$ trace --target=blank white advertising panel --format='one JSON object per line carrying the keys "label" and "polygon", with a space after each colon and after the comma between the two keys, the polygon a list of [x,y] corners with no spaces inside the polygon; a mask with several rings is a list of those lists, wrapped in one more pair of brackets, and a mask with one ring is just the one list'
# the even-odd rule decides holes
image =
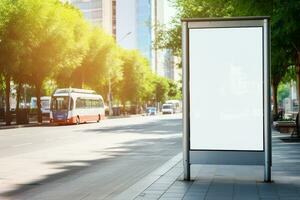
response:
{"label": "blank white advertising panel", "polygon": [[189,29],[189,51],[190,119],[190,150],[230,150],[253,151],[264,151],[263,118],[263,27],[242,27],[240,28],[211,28]]}

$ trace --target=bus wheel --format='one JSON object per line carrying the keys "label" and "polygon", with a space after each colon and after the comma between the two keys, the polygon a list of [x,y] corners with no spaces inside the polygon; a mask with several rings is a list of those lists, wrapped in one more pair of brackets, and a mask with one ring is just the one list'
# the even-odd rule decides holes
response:
{"label": "bus wheel", "polygon": [[101,118],[100,114],[99,116],[98,114],[98,118],[97,122],[100,122]]}
{"label": "bus wheel", "polygon": [[79,125],[80,123],[80,119],[78,115],[76,119],[76,124]]}

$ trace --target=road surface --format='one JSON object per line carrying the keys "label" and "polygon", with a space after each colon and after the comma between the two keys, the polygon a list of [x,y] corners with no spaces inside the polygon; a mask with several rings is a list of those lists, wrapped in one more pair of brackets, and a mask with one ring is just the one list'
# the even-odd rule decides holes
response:
{"label": "road surface", "polygon": [[139,117],[105,120],[99,123],[95,123],[67,126],[37,127],[0,130],[0,199],[11,200],[19,199],[26,200],[87,200],[110,199],[125,190],[139,180],[155,170],[181,151],[181,114],[172,115]]}

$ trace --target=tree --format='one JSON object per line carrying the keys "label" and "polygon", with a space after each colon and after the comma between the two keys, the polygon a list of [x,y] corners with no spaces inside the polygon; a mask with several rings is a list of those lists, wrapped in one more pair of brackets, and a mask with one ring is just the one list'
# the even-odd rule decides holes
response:
{"label": "tree", "polygon": [[[296,66],[296,70],[298,86],[298,97],[299,97],[300,91],[300,35],[300,23],[299,25],[300,17],[300,2],[296,0],[285,1],[277,0],[273,2],[275,6],[274,13],[272,18],[273,22],[272,22],[274,29],[272,33],[281,47],[285,49],[289,53],[290,59],[290,64]],[[298,99],[300,104],[300,98]]]}
{"label": "tree", "polygon": [[6,107],[5,106],[6,113],[6,125],[10,125],[11,123],[10,102],[10,89],[11,91],[10,85],[11,79],[13,72],[14,68],[18,62],[14,55],[14,50],[18,48],[12,44],[7,42],[9,36],[7,33],[8,25],[13,23],[12,18],[14,15],[15,8],[10,0],[2,0],[4,1],[0,1],[0,74],[4,76],[5,82],[5,99]]}
{"label": "tree", "polygon": [[155,81],[155,93],[156,101],[161,103],[166,101],[168,97],[169,88],[169,84],[166,78],[162,77],[157,75]]}
{"label": "tree", "polygon": [[25,15],[22,23],[18,24],[19,30],[23,30],[24,26],[30,26],[30,31],[23,33],[27,37],[26,39],[32,41],[26,44],[27,49],[25,58],[22,63],[27,66],[30,77],[29,83],[35,86],[36,91],[38,114],[38,122],[42,122],[41,107],[40,96],[41,98],[41,88],[45,78],[55,72],[60,66],[66,62],[66,57],[65,56],[72,44],[74,30],[70,28],[70,20],[74,15],[69,13],[73,11],[56,0],[29,0],[23,1],[19,0],[17,4],[21,10],[24,10]]}
{"label": "tree", "polygon": [[64,53],[62,56],[61,64],[59,66],[57,70],[54,74],[54,78],[59,87],[68,87],[76,85],[76,80],[72,79],[75,78],[72,76],[74,71],[81,66],[83,61],[86,57],[89,51],[89,41],[92,28],[84,19],[83,14],[76,8],[68,4],[64,4],[63,6],[65,18],[68,21],[65,21],[65,25],[68,29],[69,36],[68,37],[68,45],[64,49]]}
{"label": "tree", "polygon": [[4,98],[3,94],[5,93],[5,87],[4,78],[2,74],[0,74],[0,109],[4,108]]}
{"label": "tree", "polygon": [[172,6],[176,8],[177,12],[169,27],[160,24],[157,28],[158,32],[157,40],[154,43],[155,48],[162,49],[171,49],[175,56],[181,56],[181,34],[182,32],[180,19],[185,18],[197,18],[218,17],[231,16],[233,10],[232,1],[222,0],[200,0],[202,1],[196,0],[171,0]]}
{"label": "tree", "polygon": [[114,41],[112,37],[106,34],[101,28],[97,27],[93,27],[89,35],[88,42],[88,50],[79,66],[75,70],[72,75],[72,79],[77,81],[73,84],[78,87],[84,87],[84,85],[91,86],[89,87],[94,87],[100,84],[104,84],[104,78],[108,73],[108,66],[110,55],[112,53],[114,45]]}
{"label": "tree", "polygon": [[120,98],[124,106],[127,101],[129,101],[137,105],[142,102],[141,101],[145,100],[148,95],[149,97],[149,91],[151,91],[151,83],[149,82],[151,74],[150,66],[146,58],[143,57],[138,51],[134,50],[123,50],[121,57],[122,61],[123,61],[122,66],[123,79],[121,83]]}
{"label": "tree", "polygon": [[181,92],[179,86],[178,88],[178,83],[176,83],[176,82],[172,80],[168,80],[169,87],[168,98],[171,99],[180,99],[181,97]]}
{"label": "tree", "polygon": [[115,43],[113,48],[111,52],[108,56],[106,65],[107,69],[107,74],[102,74],[101,80],[102,79],[104,79],[104,84],[100,84],[96,91],[98,91],[103,94],[107,94],[106,98],[109,108],[109,115],[112,115],[112,111],[113,101],[119,99],[120,95],[119,94],[121,90],[120,86],[123,79],[122,68],[122,66],[123,62],[121,58],[122,50],[123,49],[119,48]]}
{"label": "tree", "polygon": [[[172,49],[176,56],[181,55],[181,25],[178,19],[180,18],[201,17],[215,17],[238,16],[271,16],[271,21],[272,59],[271,74],[274,103],[277,105],[277,91],[278,85],[284,76],[289,66],[296,65],[298,80],[300,80],[300,28],[299,22],[300,20],[300,2],[297,0],[286,1],[278,0],[268,0],[264,1],[250,0],[233,0],[229,1],[223,0],[205,0],[201,1],[195,0],[171,0],[174,6],[177,10],[177,14],[170,27],[161,26],[159,29],[159,34],[155,43],[156,48],[160,48]],[[298,94],[300,94],[300,81],[298,81]],[[275,113],[277,113],[277,106],[275,108]]]}
{"label": "tree", "polygon": [[278,98],[277,100],[278,92],[278,87],[280,83],[285,75],[289,67],[287,59],[288,58],[285,50],[284,49],[274,48],[272,54],[272,62],[271,71],[271,85],[272,89],[274,114],[276,117],[278,114]]}

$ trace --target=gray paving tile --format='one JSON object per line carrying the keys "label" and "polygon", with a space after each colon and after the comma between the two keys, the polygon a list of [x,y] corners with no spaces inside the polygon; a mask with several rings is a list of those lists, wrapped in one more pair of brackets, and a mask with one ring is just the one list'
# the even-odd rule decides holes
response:
{"label": "gray paving tile", "polygon": [[215,197],[206,197],[205,200],[233,200],[233,198],[231,197],[225,197],[217,196]]}
{"label": "gray paving tile", "polygon": [[192,176],[195,181],[187,182],[182,181],[182,172],[179,177],[177,176],[182,170],[182,163],[179,164],[159,179],[157,181],[157,185],[153,184],[152,189],[151,187],[146,190],[151,191],[149,194],[157,194],[160,192],[164,193],[161,199],[181,199],[183,194],[183,199],[188,200],[200,199],[211,200],[225,200],[229,199],[238,200],[256,200],[260,199],[271,200],[300,200],[300,165],[294,163],[300,163],[300,143],[284,143],[279,140],[280,135],[277,133],[273,133],[273,168],[272,166],[274,183],[270,184],[262,182],[263,178],[263,167],[259,166],[226,166],[204,165],[192,165]]}
{"label": "gray paving tile", "polygon": [[186,196],[188,197],[184,197],[183,200],[205,200],[205,197],[198,197],[190,196]]}
{"label": "gray paving tile", "polygon": [[233,200],[260,200],[260,198],[256,196],[257,197],[248,197],[236,196],[238,197],[233,197]]}
{"label": "gray paving tile", "polygon": [[184,194],[172,193],[166,193],[164,194],[160,197],[169,198],[183,198]]}

